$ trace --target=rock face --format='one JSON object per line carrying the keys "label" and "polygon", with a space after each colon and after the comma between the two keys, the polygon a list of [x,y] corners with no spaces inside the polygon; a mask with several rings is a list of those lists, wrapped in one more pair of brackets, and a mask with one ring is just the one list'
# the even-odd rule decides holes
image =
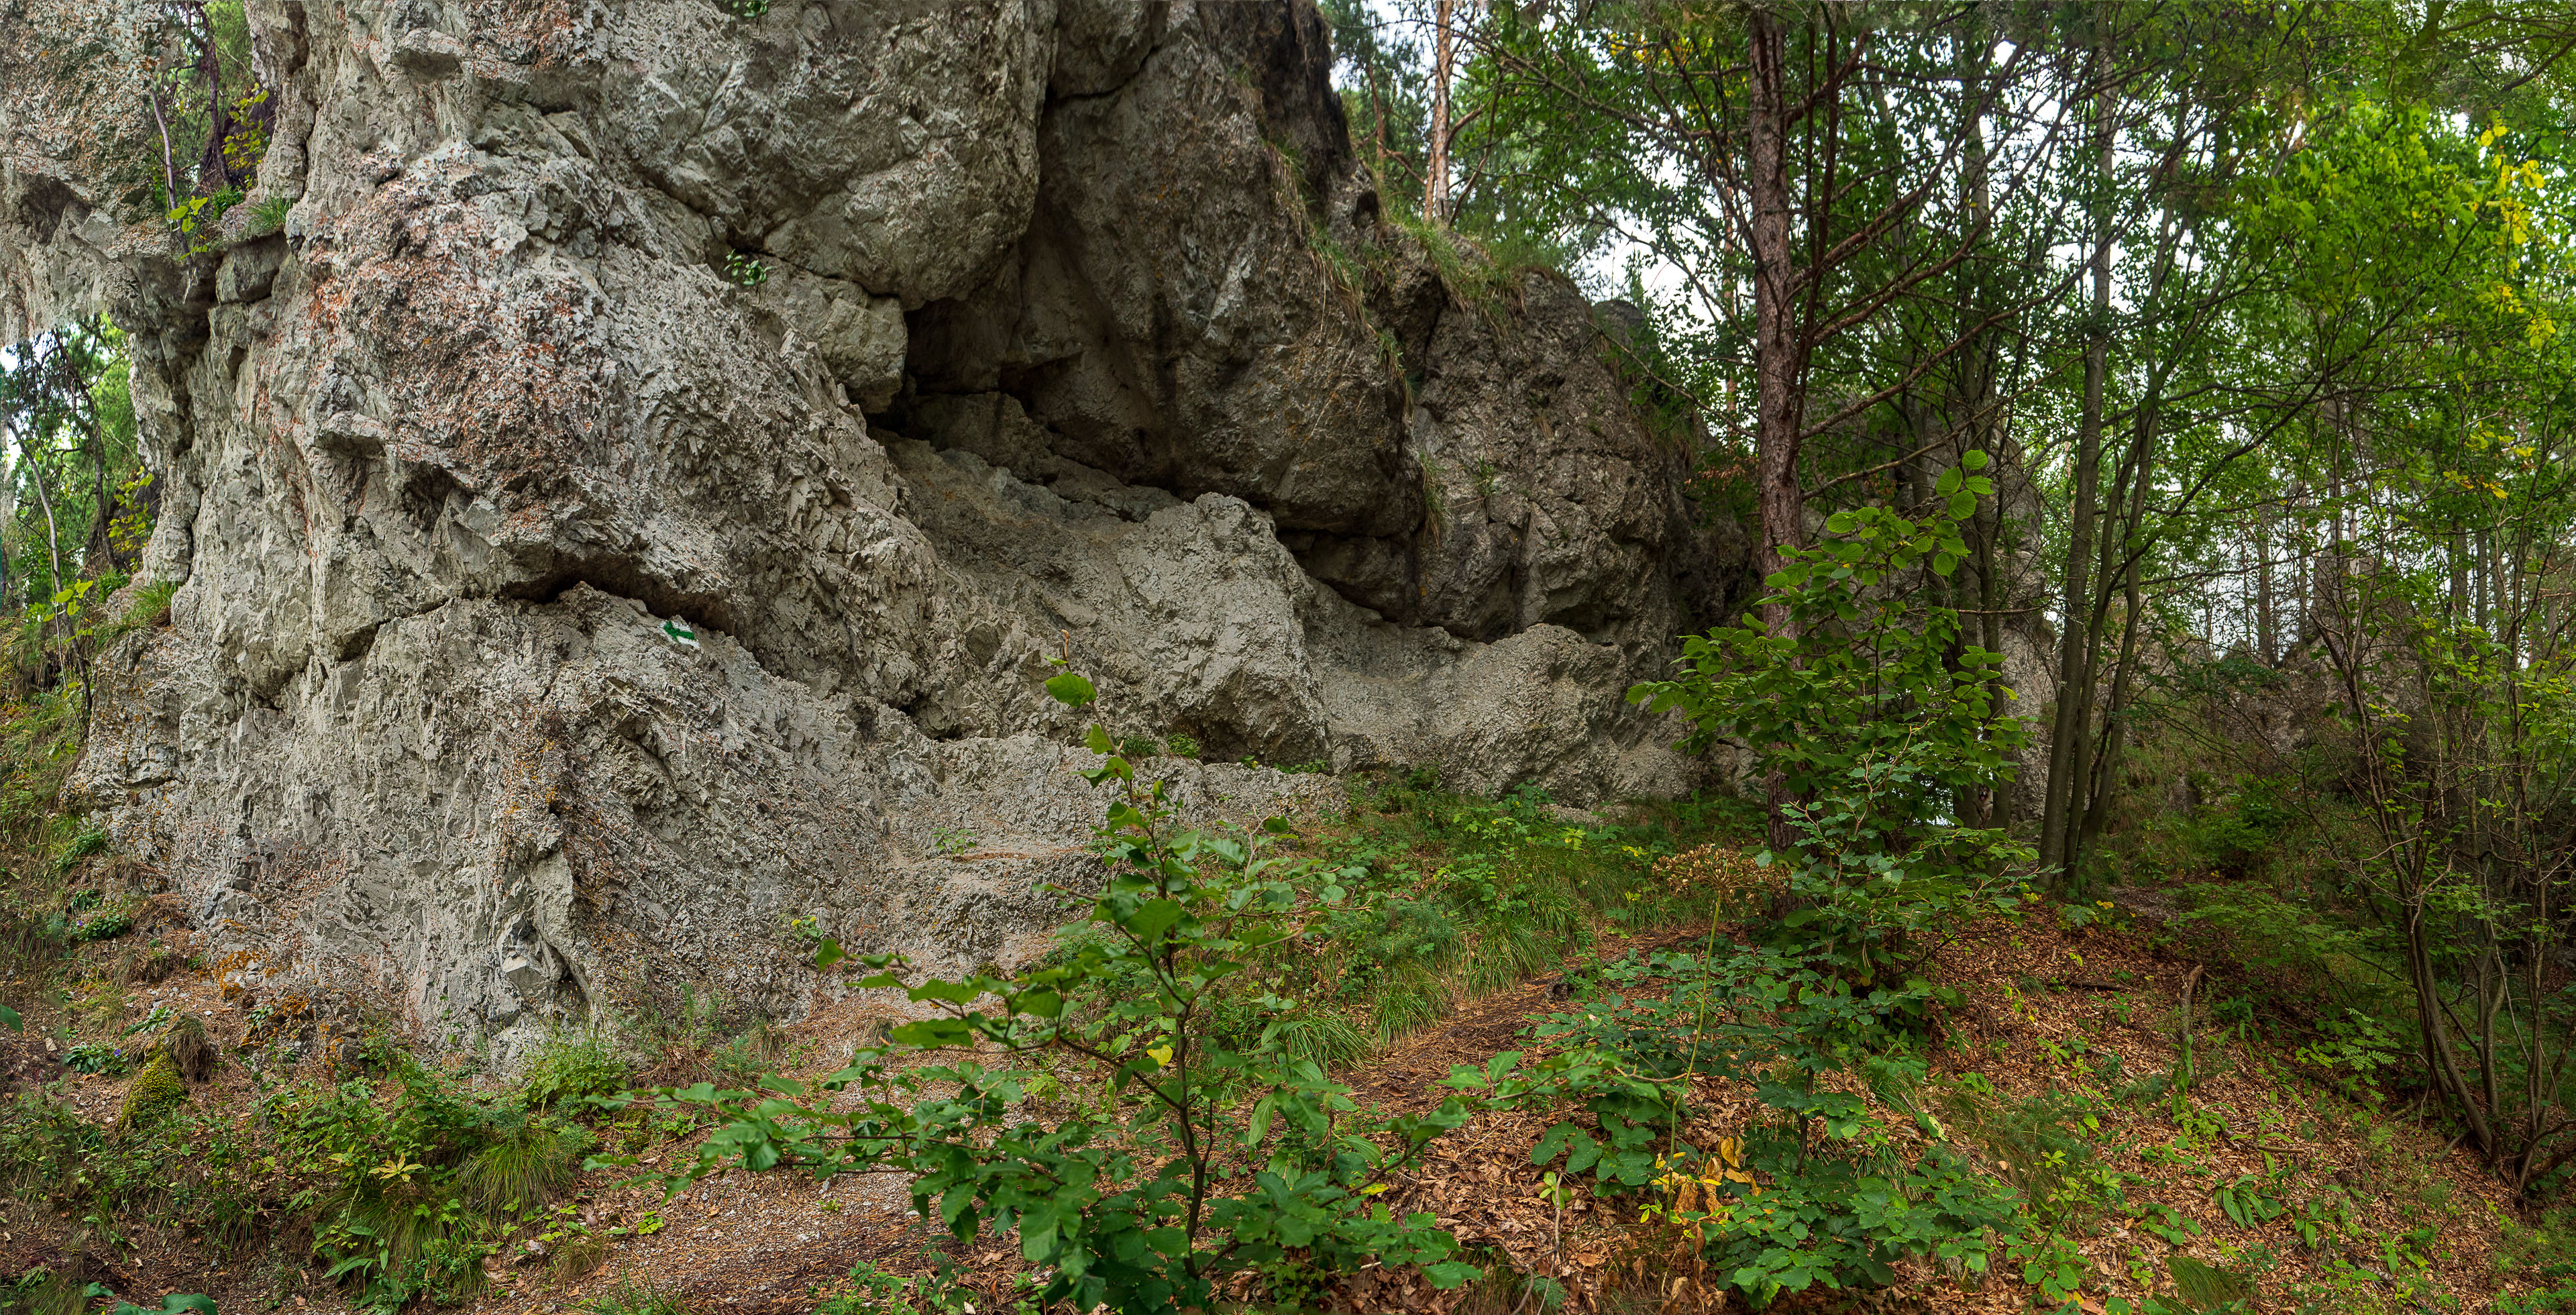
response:
{"label": "rock face", "polygon": [[1059,917],[1040,880],[1081,878],[1080,837],[1098,805],[1066,770],[1079,724],[1038,689],[1054,655],[1095,674],[1114,730],[1195,739],[1209,763],[1157,758],[1198,815],[1242,818],[1331,800],[1331,778],[1274,767],[1438,764],[1459,788],[1539,780],[1568,802],[1690,789],[1699,777],[1618,694],[1668,661],[1673,631],[1741,601],[1742,536],[1706,527],[1678,491],[1686,457],[1639,422],[1582,298],[1543,272],[1444,279],[1423,240],[1385,221],[1350,152],[1311,3],[1118,3],[1113,0],[782,0],[756,19],[698,0],[250,0],[256,63],[278,109],[255,189],[205,248],[185,255],[143,210],[159,165],[147,101],[114,74],[150,16],[56,0],[0,1],[0,340],[94,309],[126,325],[161,510],[145,573],[178,583],[169,625],[129,637],[99,663],[99,714],[76,786],[254,975],[362,989],[425,1035],[523,1038],[547,1020],[690,982],[789,1011],[805,993],[789,921],[957,965],[1025,957]]}

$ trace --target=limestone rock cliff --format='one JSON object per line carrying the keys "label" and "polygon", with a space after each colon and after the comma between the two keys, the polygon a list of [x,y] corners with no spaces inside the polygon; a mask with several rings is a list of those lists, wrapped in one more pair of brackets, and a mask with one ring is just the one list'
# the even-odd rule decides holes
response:
{"label": "limestone rock cliff", "polygon": [[75,781],[91,809],[258,975],[369,992],[426,1035],[519,1037],[542,1021],[683,979],[791,1010],[807,988],[779,928],[803,916],[850,941],[965,964],[1024,956],[1057,917],[1041,879],[1080,879],[1080,830],[1096,806],[1066,769],[1077,724],[1037,688],[1056,653],[1100,677],[1104,714],[1121,732],[1192,737],[1209,762],[1156,759],[1199,813],[1245,818],[1330,797],[1331,778],[1274,767],[1436,764],[1461,788],[1540,780],[1569,802],[1690,789],[1698,773],[1618,693],[1668,662],[1673,631],[1741,599],[1742,536],[1707,528],[1679,490],[1686,457],[1639,422],[1580,295],[1543,272],[1454,288],[1354,166],[1311,3],[1121,3],[1116,0],[784,0],[754,19],[701,0],[250,0],[257,64],[278,108],[256,188],[203,250],[184,253],[138,199],[159,164],[150,111],[128,77],[140,7],[0,0],[0,340],[94,309],[127,326],[161,511],[145,570],[180,585],[168,625],[127,638],[99,664],[97,723]]}

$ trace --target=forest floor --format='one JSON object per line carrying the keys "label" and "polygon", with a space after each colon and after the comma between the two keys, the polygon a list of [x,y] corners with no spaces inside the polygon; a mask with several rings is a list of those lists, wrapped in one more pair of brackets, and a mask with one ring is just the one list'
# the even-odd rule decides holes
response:
{"label": "forest floor", "polygon": [[[2295,1064],[2287,1047],[2212,1020],[2213,1004],[2252,986],[2182,958],[2147,916],[2073,931],[2046,917],[1980,923],[1939,952],[1932,971],[1966,1000],[1938,1022],[1925,1091],[1958,1141],[1985,1146],[2004,1177],[2036,1172],[2013,1118],[2052,1120],[2092,1161],[2048,1169],[2067,1233],[2117,1295],[2171,1291],[2164,1259],[2176,1250],[2251,1281],[2258,1311],[2489,1310],[2503,1293],[2528,1288],[2493,1262],[2502,1223],[2517,1210],[2500,1183],[2423,1121],[2346,1097]],[[595,1234],[618,1234],[595,1269],[573,1278],[495,1256],[479,1315],[618,1309],[640,1313],[639,1293],[668,1299],[657,1309],[807,1315],[863,1260],[893,1274],[923,1275],[943,1248],[987,1315],[1014,1310],[1015,1249],[945,1244],[911,1216],[898,1181],[726,1172],[672,1198],[607,1171],[591,1173],[570,1200]],[[1411,1273],[1366,1271],[1327,1295],[1338,1310],[1490,1313],[1535,1308],[1515,1274],[1552,1276],[1576,1310],[1708,1310],[1726,1305],[1692,1268],[1693,1249],[1640,1217],[1640,1197],[1597,1197],[1581,1186],[1553,1205],[1529,1153],[1553,1118],[1537,1113],[1485,1114],[1443,1140],[1386,1198],[1399,1211],[1430,1210],[1490,1272],[1484,1284],[1437,1294]],[[345,1310],[347,1295],[256,1244],[220,1258],[201,1240],[140,1227],[103,1246],[89,1223],[23,1196],[0,1202],[0,1273],[65,1267],[124,1294],[197,1291],[215,1297],[224,1312]],[[1530,1019],[1567,1007],[1551,977],[1472,1000],[1344,1077],[1364,1104],[1427,1107],[1450,1069],[1532,1046]],[[2034,1309],[2038,1292],[2017,1274],[1957,1275],[1918,1262],[1864,1304],[1879,1311],[1994,1312]],[[53,1079],[84,1122],[111,1123],[128,1081],[61,1070],[28,1036],[0,1035],[0,1068]],[[883,1009],[854,999],[784,1029],[788,1055],[816,1073],[878,1027]],[[248,1023],[201,971],[182,971],[136,994],[135,1011],[157,1003],[202,1013],[227,1054]],[[1702,1080],[1683,1136],[1702,1147],[1735,1130],[1757,1107],[1749,1092]],[[1714,943],[1729,927],[1604,936],[1567,973],[1641,949]],[[2138,1080],[2175,1069],[2185,989],[2193,989],[2197,1081],[2181,1104]],[[201,1111],[249,1119],[252,1083],[232,1064],[195,1096]],[[646,1148],[637,1170],[660,1169],[687,1148],[677,1140]],[[1773,1309],[1834,1309],[1834,1294],[1808,1294]],[[2101,1315],[2099,1288],[2078,1309]]]}

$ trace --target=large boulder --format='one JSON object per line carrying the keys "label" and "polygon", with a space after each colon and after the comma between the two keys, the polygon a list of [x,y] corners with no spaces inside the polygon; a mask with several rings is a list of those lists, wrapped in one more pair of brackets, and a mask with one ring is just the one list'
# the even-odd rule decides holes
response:
{"label": "large boulder", "polygon": [[168,625],[130,636],[97,664],[98,715],[75,787],[223,945],[264,976],[370,989],[424,1036],[503,1038],[685,980],[792,1012],[814,985],[790,955],[797,925],[959,966],[1025,958],[1063,914],[1044,883],[1081,880],[1092,799],[1068,770],[1080,721],[1039,691],[1053,658],[1093,671],[1120,733],[1195,739],[1210,763],[1157,759],[1195,818],[1330,806],[1333,772],[1430,763],[1466,789],[1538,781],[1571,803],[1692,789],[1704,775],[1619,694],[1670,661],[1673,629],[1726,606],[1741,577],[1741,534],[1705,525],[1681,491],[1687,454],[1639,420],[1589,307],[1557,276],[1501,271],[1458,288],[1419,239],[1386,222],[1349,149],[1312,4],[1069,0],[782,0],[754,19],[701,0],[250,0],[256,64],[272,91],[272,141],[249,199],[186,250],[151,211],[159,158],[139,61],[148,13],[46,0],[0,0],[0,340],[103,309],[132,333],[136,398],[162,507],[145,572],[178,585]]}

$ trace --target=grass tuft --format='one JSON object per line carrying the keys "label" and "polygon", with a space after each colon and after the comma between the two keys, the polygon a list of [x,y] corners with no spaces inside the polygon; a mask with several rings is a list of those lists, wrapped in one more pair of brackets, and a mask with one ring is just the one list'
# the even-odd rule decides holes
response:
{"label": "grass tuft", "polygon": [[463,1201],[484,1214],[509,1214],[546,1204],[570,1189],[579,1180],[583,1154],[591,1138],[585,1130],[530,1117],[509,1133],[474,1155],[460,1172],[457,1185]]}
{"label": "grass tuft", "polygon": [[607,1039],[595,1031],[558,1030],[543,1041],[521,1082],[521,1095],[529,1109],[548,1110],[562,1101],[609,1095],[623,1089],[631,1075],[628,1066],[617,1055]]}
{"label": "grass tuft", "polygon": [[587,1308],[596,1315],[689,1315],[689,1308],[670,1290],[648,1284],[629,1275],[606,1292],[591,1299]]}

